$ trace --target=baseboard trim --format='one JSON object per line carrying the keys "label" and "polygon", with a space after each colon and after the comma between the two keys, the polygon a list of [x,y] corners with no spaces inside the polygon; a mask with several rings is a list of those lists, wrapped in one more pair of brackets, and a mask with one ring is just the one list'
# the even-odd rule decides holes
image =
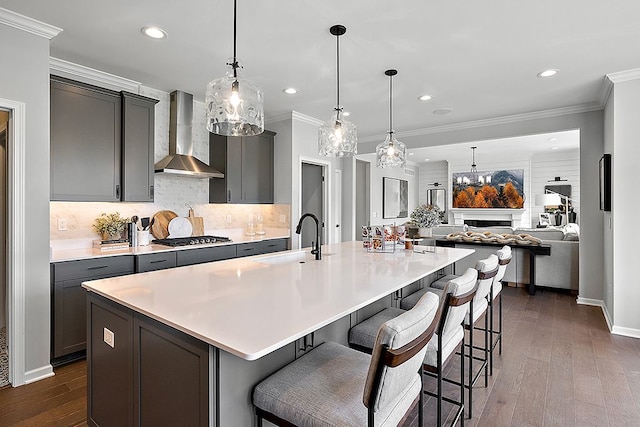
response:
{"label": "baseboard trim", "polygon": [[54,376],[53,367],[49,364],[39,368],[25,372],[24,377],[24,383],[27,384],[44,379],[49,377]]}
{"label": "baseboard trim", "polygon": [[622,327],[618,326],[613,326],[612,330],[611,328],[611,333],[614,334],[633,338],[637,338],[640,339],[640,329]]}

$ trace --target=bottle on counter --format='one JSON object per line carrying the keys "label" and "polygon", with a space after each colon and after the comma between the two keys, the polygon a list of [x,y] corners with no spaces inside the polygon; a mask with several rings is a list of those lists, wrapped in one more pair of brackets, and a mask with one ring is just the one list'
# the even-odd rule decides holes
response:
{"label": "bottle on counter", "polygon": [[263,227],[263,219],[262,215],[257,215],[256,230],[256,234],[259,235],[264,235],[265,233],[265,231]]}
{"label": "bottle on counter", "polygon": [[254,224],[253,215],[249,215],[249,220],[248,220],[246,229],[245,234],[248,236],[254,236],[256,233]]}

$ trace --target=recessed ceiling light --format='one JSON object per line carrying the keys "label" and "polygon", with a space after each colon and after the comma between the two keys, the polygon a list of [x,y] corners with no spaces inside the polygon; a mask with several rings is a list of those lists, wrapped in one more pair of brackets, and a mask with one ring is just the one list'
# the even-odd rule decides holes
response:
{"label": "recessed ceiling light", "polygon": [[292,87],[288,88],[283,89],[283,92],[287,94],[295,94],[299,91],[295,88]]}
{"label": "recessed ceiling light", "polygon": [[451,113],[453,110],[450,108],[441,108],[433,111],[433,114],[436,115],[443,115]]}
{"label": "recessed ceiling light", "polygon": [[549,138],[548,141],[557,141],[557,138]]}
{"label": "recessed ceiling light", "polygon": [[537,74],[538,77],[551,77],[557,74],[560,71],[557,69],[547,69],[549,70],[545,70]]}
{"label": "recessed ceiling light", "polygon": [[346,111],[344,111],[343,114],[343,116],[350,116],[351,114],[350,112]]}
{"label": "recessed ceiling light", "polygon": [[558,150],[560,148],[558,147],[553,147],[550,149],[554,150]]}
{"label": "recessed ceiling light", "polygon": [[416,153],[409,152],[411,153],[408,153],[409,156],[412,156]]}
{"label": "recessed ceiling light", "polygon": [[423,161],[427,162],[430,161],[430,160],[431,159],[427,158]]}
{"label": "recessed ceiling light", "polygon": [[158,27],[154,26],[146,26],[141,29],[142,33],[151,38],[158,39],[163,39],[167,37],[167,33],[162,29]]}
{"label": "recessed ceiling light", "polygon": [[418,99],[421,101],[428,101],[432,99],[433,97],[430,95],[425,94],[425,95],[420,96]]}

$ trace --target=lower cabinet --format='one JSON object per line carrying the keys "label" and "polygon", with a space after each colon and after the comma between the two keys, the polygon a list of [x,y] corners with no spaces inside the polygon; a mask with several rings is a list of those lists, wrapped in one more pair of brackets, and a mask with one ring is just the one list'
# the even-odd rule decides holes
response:
{"label": "lower cabinet", "polygon": [[139,273],[166,269],[176,267],[176,252],[158,252],[160,253],[155,253],[140,255],[136,255],[136,272]]}
{"label": "lower cabinet", "polygon": [[86,292],[81,286],[82,282],[92,280],[130,274],[134,273],[134,257],[127,255],[112,257],[54,263],[51,268],[52,288],[52,329],[51,352],[52,364],[57,365],[75,357],[72,356],[83,357],[86,346]]}
{"label": "lower cabinet", "polygon": [[177,263],[178,267],[228,259],[235,258],[236,256],[236,245],[223,245],[225,246],[207,247],[176,251]]}
{"label": "lower cabinet", "polygon": [[91,332],[87,354],[88,362],[88,424],[92,426],[184,425],[189,426],[207,426],[209,415],[209,346],[205,343],[156,321],[110,301],[93,293],[88,293],[88,321]]}
{"label": "lower cabinet", "polygon": [[237,246],[237,257],[241,257],[262,254],[277,252],[287,250],[287,238],[275,239],[258,241],[239,244]]}

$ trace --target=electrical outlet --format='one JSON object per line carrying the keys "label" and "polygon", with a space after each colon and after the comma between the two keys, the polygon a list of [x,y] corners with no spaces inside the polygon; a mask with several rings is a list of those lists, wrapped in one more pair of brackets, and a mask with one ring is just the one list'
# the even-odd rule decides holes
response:
{"label": "electrical outlet", "polygon": [[285,223],[286,221],[286,216],[283,214],[282,213],[279,217],[279,222],[281,223]]}
{"label": "electrical outlet", "polygon": [[61,231],[66,231],[67,229],[67,219],[59,218],[58,221],[58,230]]}
{"label": "electrical outlet", "polygon": [[226,215],[226,221],[227,223],[231,223],[232,221],[232,216],[230,215]]}
{"label": "electrical outlet", "polygon": [[375,218],[377,218],[377,212],[374,211],[372,216]]}
{"label": "electrical outlet", "polygon": [[113,332],[107,328],[105,326],[103,333],[103,339],[106,344],[113,348],[115,347],[115,336]]}

